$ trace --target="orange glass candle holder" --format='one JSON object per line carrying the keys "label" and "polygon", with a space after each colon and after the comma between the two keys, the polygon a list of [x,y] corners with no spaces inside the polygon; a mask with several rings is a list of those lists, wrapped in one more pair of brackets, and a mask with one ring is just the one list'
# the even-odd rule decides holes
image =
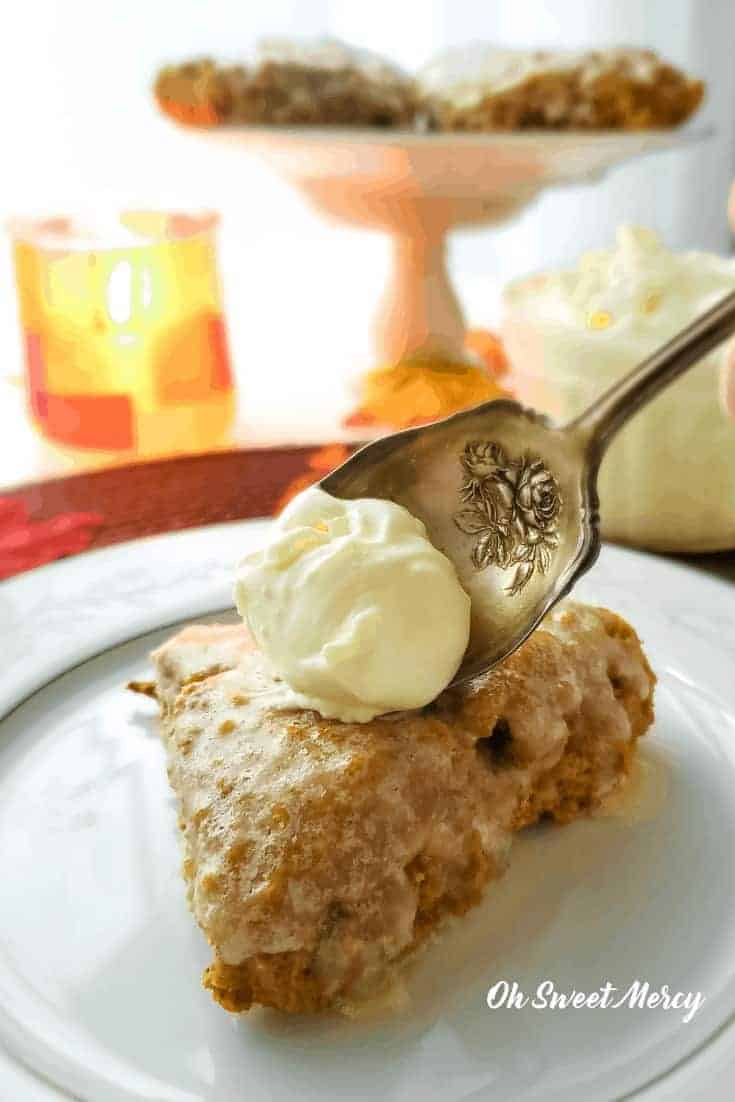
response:
{"label": "orange glass candle holder", "polygon": [[65,219],[19,220],[11,224],[30,412],[39,429],[51,439],[79,448],[129,452],[144,455],[204,450],[225,441],[234,414],[234,396],[216,259],[216,214],[189,215],[150,211],[132,211],[99,228]]}

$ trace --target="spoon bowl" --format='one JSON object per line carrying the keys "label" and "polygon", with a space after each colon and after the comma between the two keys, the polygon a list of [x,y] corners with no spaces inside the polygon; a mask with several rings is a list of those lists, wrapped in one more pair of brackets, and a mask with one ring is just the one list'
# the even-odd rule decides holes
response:
{"label": "spoon bowl", "polygon": [[514,651],[597,558],[600,546],[597,477],[601,460],[612,437],[633,414],[735,330],[735,294],[733,292],[606,392],[574,422],[564,427],[509,399],[489,402],[428,425],[387,436],[364,447],[318,484],[336,498],[380,497],[401,504],[424,523],[432,543],[454,563],[460,581],[471,598],[471,631],[467,651],[452,684],[463,682],[487,670]]}
{"label": "spoon bowl", "polygon": [[592,565],[599,551],[598,507],[594,478],[589,477],[581,434],[562,430],[545,417],[511,400],[490,401],[425,427],[406,430],[367,445],[319,483],[324,491],[338,498],[378,497],[397,502],[425,524],[431,542],[454,563],[458,577],[471,599],[471,632],[467,651],[453,684],[472,678],[517,648],[556,602],[568,592],[577,577]]}

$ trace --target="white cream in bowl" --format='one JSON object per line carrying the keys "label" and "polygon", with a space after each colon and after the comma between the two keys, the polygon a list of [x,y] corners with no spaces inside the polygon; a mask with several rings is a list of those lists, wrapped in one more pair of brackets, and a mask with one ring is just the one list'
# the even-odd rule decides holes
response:
{"label": "white cream in bowl", "polygon": [[[519,400],[565,420],[577,415],[605,390],[735,287],[735,261],[700,252],[675,253],[666,248],[652,231],[633,227],[620,228],[614,247],[585,254],[574,269],[536,275],[511,284],[505,291],[502,332]],[[725,347],[716,350],[659,396],[623,429],[603,462],[599,485],[603,534],[610,538],[660,550],[708,550],[735,547],[735,422],[727,416],[719,395],[719,375],[726,357]]]}

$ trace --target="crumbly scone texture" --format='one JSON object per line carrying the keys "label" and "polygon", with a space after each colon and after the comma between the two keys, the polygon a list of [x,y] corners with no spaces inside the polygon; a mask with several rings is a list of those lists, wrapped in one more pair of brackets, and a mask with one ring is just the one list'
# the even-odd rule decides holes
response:
{"label": "crumbly scone texture", "polygon": [[330,69],[292,61],[266,60],[251,69],[241,65],[223,66],[210,58],[162,68],[157,77],[154,90],[158,104],[165,113],[183,124],[205,126],[225,124],[296,126],[406,127],[412,124],[415,111],[413,85],[398,72],[383,72],[378,76],[363,72],[357,65]]}
{"label": "crumbly scone texture", "polygon": [[326,720],[313,712],[280,712],[274,706],[274,676],[241,627],[202,626],[185,629],[153,654],[170,781],[177,798],[190,906],[215,953],[203,983],[226,1010],[242,1011],[257,1003],[292,1012],[314,1012],[369,993],[387,979],[393,967],[448,915],[461,914],[478,902],[488,881],[504,871],[512,832],[547,815],[563,824],[595,807],[625,776],[635,742],[652,721],[654,678],[633,629],[611,611],[568,604],[555,612],[505,664],[469,685],[445,692],[423,712],[392,714],[361,725]]}
{"label": "crumbly scone texture", "polygon": [[[424,83],[419,75],[417,97],[419,109],[427,113],[434,128],[449,131],[508,131],[528,129],[610,129],[633,130],[674,127],[686,121],[701,105],[705,85],[645,49],[614,49],[606,51],[590,51],[576,55],[542,51],[530,52],[499,51],[498,77],[493,79],[492,55],[488,57],[489,74],[486,80],[479,79],[473,88],[470,82],[449,77],[443,81],[440,63]],[[511,54],[511,65],[505,59]]]}

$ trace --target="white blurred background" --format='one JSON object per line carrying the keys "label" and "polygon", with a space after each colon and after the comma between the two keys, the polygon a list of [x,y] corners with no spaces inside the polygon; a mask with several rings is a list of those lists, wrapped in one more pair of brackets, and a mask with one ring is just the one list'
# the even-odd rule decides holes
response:
{"label": "white blurred background", "polygon": [[[221,256],[233,356],[246,412],[258,389],[257,419],[269,424],[281,417],[284,436],[294,436],[293,411],[331,418],[335,402],[348,402],[343,380],[370,365],[369,323],[386,276],[389,246],[381,235],[326,223],[262,163],[235,148],[223,148],[175,128],[157,114],[150,93],[151,78],[161,63],[203,53],[236,57],[262,33],[332,34],[391,55],[413,69],[443,46],[479,37],[516,45],[577,47],[625,43],[650,46],[708,81],[708,101],[697,122],[717,129],[714,138],[686,150],[657,155],[618,169],[599,185],[548,193],[516,222],[499,231],[483,230],[455,235],[451,249],[451,268],[472,324],[493,324],[499,287],[506,279],[535,268],[572,262],[582,250],[609,242],[619,222],[634,221],[656,226],[671,245],[727,251],[730,247],[725,208],[728,185],[735,168],[735,4],[730,0],[404,0],[271,0],[246,4],[239,0],[24,0],[6,21],[0,43],[0,89],[3,105],[4,153],[0,184],[0,215],[131,205],[215,207],[223,214]],[[3,249],[0,270],[0,373],[18,373],[20,365],[9,249]],[[275,380],[269,398],[260,385],[264,372]]]}

